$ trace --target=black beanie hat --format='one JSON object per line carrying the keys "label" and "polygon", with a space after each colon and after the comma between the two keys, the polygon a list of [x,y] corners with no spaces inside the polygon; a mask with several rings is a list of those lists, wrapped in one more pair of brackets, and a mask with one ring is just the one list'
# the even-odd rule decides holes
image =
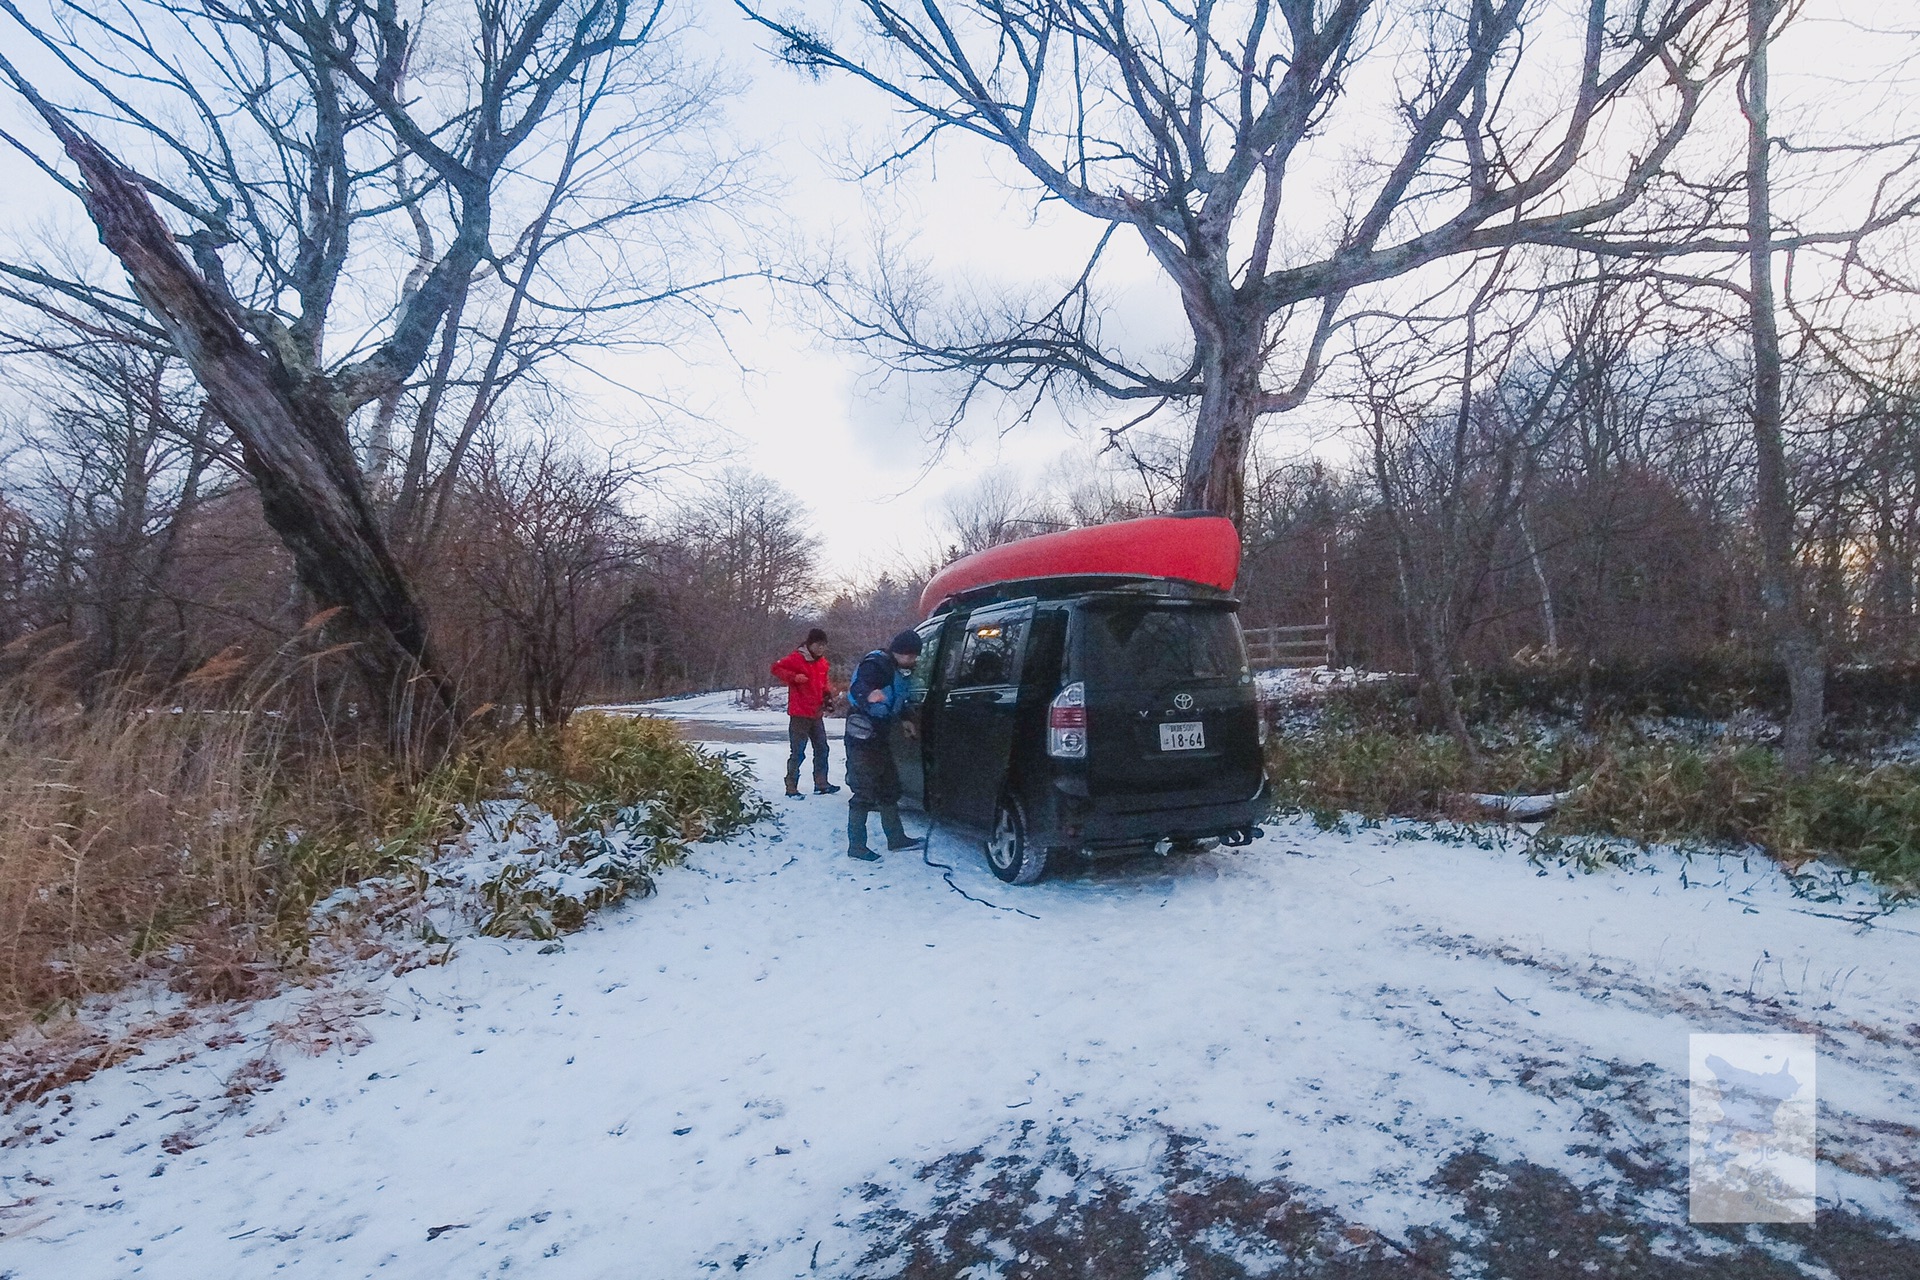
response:
{"label": "black beanie hat", "polygon": [[817,642],[822,643],[827,642],[828,638],[826,631],[818,627],[814,627],[807,632],[805,640],[802,644],[810,645]]}
{"label": "black beanie hat", "polygon": [[889,643],[889,652],[906,655],[918,655],[922,649],[922,639],[915,630],[905,630],[895,636]]}

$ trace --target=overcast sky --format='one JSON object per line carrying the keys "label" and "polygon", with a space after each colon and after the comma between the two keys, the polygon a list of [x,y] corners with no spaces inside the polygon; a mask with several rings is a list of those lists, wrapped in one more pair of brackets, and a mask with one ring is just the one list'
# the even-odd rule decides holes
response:
{"label": "overcast sky", "polygon": [[[711,348],[689,353],[699,367],[683,385],[726,431],[737,461],[776,477],[810,505],[834,576],[861,577],[926,554],[945,499],[997,465],[1025,478],[1062,465],[1085,466],[1096,448],[1090,421],[1122,422],[1135,411],[1127,406],[1083,410],[1077,427],[1048,414],[1003,434],[996,428],[1009,416],[987,405],[936,461],[927,416],[898,383],[880,386],[871,362],[818,336],[797,312],[757,300],[726,331],[733,351],[751,370],[743,377]],[[935,263],[942,277],[1005,286],[1028,280],[1057,280],[1083,260],[1098,230],[1090,221],[1054,206],[1037,212],[1031,186],[982,144],[952,137],[898,181],[855,185],[830,171],[847,149],[899,136],[904,120],[873,90],[843,77],[813,80],[774,61],[759,48],[767,39],[729,4],[713,4],[704,17],[705,33],[748,81],[746,92],[727,109],[741,135],[763,147],[793,233],[816,245],[834,242],[858,259],[880,227]],[[1870,63],[1897,45],[1874,38],[1872,23],[1911,25],[1920,0],[1817,0],[1775,56],[1776,118],[1804,121],[1811,112],[1836,110],[1850,119],[1914,105],[1907,78]],[[1112,297],[1130,347],[1185,348],[1187,330],[1174,293],[1142,254],[1122,238],[1104,280],[1123,284]],[[1323,415],[1310,408],[1267,427],[1271,449],[1332,451]],[[1721,135],[1737,155],[1740,133]]]}
{"label": "overcast sky", "polygon": [[[937,451],[930,439],[935,421],[923,393],[897,377],[882,382],[874,363],[820,335],[799,307],[752,292],[740,296],[744,313],[726,323],[726,341],[743,374],[714,342],[691,348],[675,370],[656,357],[643,364],[679,381],[689,402],[723,428],[735,462],[771,475],[799,496],[813,512],[830,576],[843,579],[868,577],[929,552],[944,500],[996,466],[1026,477],[1091,458],[1096,444],[1050,412],[1003,434],[993,405],[974,415],[958,440]],[[729,6],[715,4],[703,19],[708,36],[749,82],[727,111],[740,134],[765,150],[767,172],[780,185],[775,205],[785,230],[818,251],[834,243],[856,258],[868,252],[878,225],[936,263],[943,273],[991,284],[1054,279],[1089,251],[1098,230],[1077,215],[1036,214],[1030,193],[1013,188],[1014,175],[989,171],[993,157],[964,140],[951,140],[896,181],[861,184],[840,177],[838,161],[849,150],[897,134],[901,119],[871,90],[841,79],[812,80],[763,54],[764,35]],[[1133,329],[1159,342],[1174,342],[1186,331],[1175,296],[1139,255],[1129,274],[1139,282],[1121,302],[1136,314]],[[1117,422],[1133,415],[1116,410],[1100,416]]]}

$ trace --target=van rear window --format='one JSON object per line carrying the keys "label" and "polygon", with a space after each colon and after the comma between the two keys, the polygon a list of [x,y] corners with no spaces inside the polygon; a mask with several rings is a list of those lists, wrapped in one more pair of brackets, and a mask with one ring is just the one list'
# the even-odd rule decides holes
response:
{"label": "van rear window", "polygon": [[1210,609],[1174,609],[1145,606],[1087,610],[1083,613],[1079,656],[1086,678],[1109,687],[1157,688],[1183,681],[1237,679],[1245,670],[1244,650],[1237,622],[1232,613]]}

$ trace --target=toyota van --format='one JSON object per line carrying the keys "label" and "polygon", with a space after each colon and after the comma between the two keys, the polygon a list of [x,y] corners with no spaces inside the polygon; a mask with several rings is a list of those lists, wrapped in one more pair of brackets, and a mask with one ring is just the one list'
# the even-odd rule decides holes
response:
{"label": "toyota van", "polygon": [[917,628],[924,644],[902,718],[915,732],[892,735],[906,797],[933,817],[984,830],[986,858],[995,875],[1009,883],[1030,884],[1063,858],[1196,849],[1217,841],[1243,845],[1255,835],[1264,789],[1261,720],[1233,598],[1224,591],[1173,580],[1037,580],[980,588],[952,598]]}

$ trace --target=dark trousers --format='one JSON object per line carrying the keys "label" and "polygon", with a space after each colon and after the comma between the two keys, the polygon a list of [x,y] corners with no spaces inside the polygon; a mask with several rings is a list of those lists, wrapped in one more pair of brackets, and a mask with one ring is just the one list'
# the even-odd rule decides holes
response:
{"label": "dark trousers", "polygon": [[828,782],[828,739],[823,717],[790,716],[789,721],[790,752],[785,779],[787,791],[797,790],[801,766],[810,744],[813,752],[814,778],[816,787],[825,787]]}
{"label": "dark trousers", "polygon": [[882,736],[866,742],[848,740],[845,747],[847,778],[850,791],[848,837],[850,850],[865,849],[869,814],[877,812],[890,849],[901,848],[909,842],[897,810],[902,791],[898,767],[888,737]]}
{"label": "dark trousers", "polygon": [[863,803],[873,808],[897,804],[902,794],[901,780],[889,739],[883,735],[864,742],[848,740],[845,745],[847,782],[854,802]]}

